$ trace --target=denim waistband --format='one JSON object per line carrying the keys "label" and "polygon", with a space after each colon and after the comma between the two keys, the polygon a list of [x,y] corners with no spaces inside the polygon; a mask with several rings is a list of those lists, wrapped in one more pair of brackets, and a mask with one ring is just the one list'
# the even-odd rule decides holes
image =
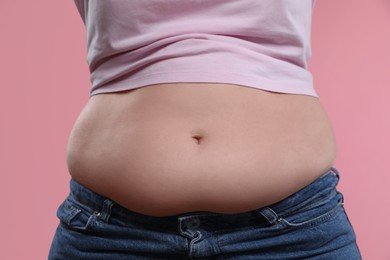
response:
{"label": "denim waistband", "polygon": [[177,230],[178,221],[191,218],[200,218],[212,220],[213,228],[218,228],[218,224],[222,228],[233,223],[236,225],[249,225],[255,220],[257,224],[262,218],[265,224],[271,224],[281,217],[303,208],[307,205],[313,206],[317,202],[319,203],[325,199],[333,197],[337,194],[336,187],[339,181],[340,175],[336,168],[332,167],[314,181],[297,192],[278,202],[265,207],[242,213],[230,214],[207,212],[191,212],[169,216],[160,217],[141,214],[125,208],[108,198],[104,197],[85,187],[73,179],[70,180],[70,193],[67,199],[76,203],[88,212],[98,215],[101,220],[107,222],[111,219],[114,222],[125,226],[137,224],[153,227],[163,228],[166,230]]}

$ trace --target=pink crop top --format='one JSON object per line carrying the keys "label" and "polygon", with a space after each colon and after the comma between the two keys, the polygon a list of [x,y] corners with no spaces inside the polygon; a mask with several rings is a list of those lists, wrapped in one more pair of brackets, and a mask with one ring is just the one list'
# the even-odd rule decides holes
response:
{"label": "pink crop top", "polygon": [[313,85],[312,75],[307,69],[307,62],[311,54],[311,23],[314,0],[98,0],[74,0],[85,26],[87,35],[87,57],[92,85],[90,96],[102,93],[116,92],[133,89],[153,84],[175,82],[202,82],[229,83],[276,92],[308,95],[318,97]]}

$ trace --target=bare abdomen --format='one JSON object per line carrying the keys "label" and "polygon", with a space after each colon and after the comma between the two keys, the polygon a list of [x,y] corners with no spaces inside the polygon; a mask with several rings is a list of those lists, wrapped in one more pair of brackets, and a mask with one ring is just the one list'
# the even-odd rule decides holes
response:
{"label": "bare abdomen", "polygon": [[331,124],[318,99],[312,96],[276,93],[237,85],[205,83],[173,83],[143,87],[130,91],[96,95],[91,97],[78,118],[70,135],[67,150],[67,165],[73,178],[92,190],[110,198],[133,211],[154,216],[163,216],[194,211],[206,211],[226,213],[235,213],[255,209],[278,201],[299,190],[321,175],[334,164],[336,156],[336,144]]}

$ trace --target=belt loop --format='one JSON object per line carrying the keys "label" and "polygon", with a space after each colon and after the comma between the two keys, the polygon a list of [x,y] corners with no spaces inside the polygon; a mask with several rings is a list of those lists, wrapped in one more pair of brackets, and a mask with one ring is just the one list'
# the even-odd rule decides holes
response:
{"label": "belt loop", "polygon": [[277,213],[270,208],[268,207],[264,207],[266,208],[259,209],[259,213],[266,218],[266,219],[270,225],[276,224],[276,223],[280,221],[280,218]]}
{"label": "belt loop", "polygon": [[336,175],[338,179],[340,179],[340,175],[338,170],[334,167],[331,167],[331,171]]}
{"label": "belt loop", "polygon": [[111,215],[111,209],[114,204],[115,203],[111,200],[107,198],[106,198],[103,203],[103,206],[99,216],[99,218],[103,221],[107,223]]}

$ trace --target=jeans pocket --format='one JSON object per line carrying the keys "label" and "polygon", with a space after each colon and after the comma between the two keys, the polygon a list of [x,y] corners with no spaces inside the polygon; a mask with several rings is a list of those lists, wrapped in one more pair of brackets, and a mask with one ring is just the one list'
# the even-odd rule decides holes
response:
{"label": "jeans pocket", "polygon": [[67,228],[79,231],[91,231],[97,218],[99,213],[95,212],[92,210],[90,211],[79,205],[73,201],[68,198],[59,206],[56,214],[62,224]]}
{"label": "jeans pocket", "polygon": [[288,227],[293,228],[300,228],[312,226],[320,224],[330,219],[340,213],[343,208],[344,199],[342,193],[338,192],[337,191],[336,195],[329,199],[329,198],[323,200],[312,205],[308,205],[301,209],[290,214],[280,217],[278,221],[282,224]]}

